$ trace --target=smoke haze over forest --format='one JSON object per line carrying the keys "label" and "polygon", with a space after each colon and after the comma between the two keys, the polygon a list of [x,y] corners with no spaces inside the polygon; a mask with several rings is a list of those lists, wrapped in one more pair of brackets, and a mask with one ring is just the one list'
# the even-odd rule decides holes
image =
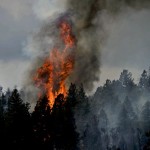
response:
{"label": "smoke haze over forest", "polygon": [[31,0],[0,0],[0,95],[0,141],[4,145],[11,145],[19,148],[19,143],[25,148],[23,145],[37,147],[41,146],[50,149],[75,150],[79,149],[86,150],[148,150],[150,143],[150,60],[150,0]]}

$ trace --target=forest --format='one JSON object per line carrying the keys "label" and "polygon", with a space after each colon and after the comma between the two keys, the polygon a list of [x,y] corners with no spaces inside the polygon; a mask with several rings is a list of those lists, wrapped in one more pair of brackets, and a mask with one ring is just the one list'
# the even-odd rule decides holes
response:
{"label": "forest", "polygon": [[132,73],[125,69],[121,73],[119,79],[111,81],[108,78],[103,86],[99,86],[93,95],[88,96],[84,90],[84,84],[78,85],[71,83],[65,98],[63,94],[59,94],[55,100],[53,107],[50,107],[47,96],[40,97],[36,101],[35,108],[31,111],[31,103],[24,101],[24,91],[16,88],[12,90],[8,89],[5,93],[1,87],[0,92],[0,144],[1,148],[5,147],[5,149],[25,150],[29,149],[58,150],[150,150],[150,74],[150,70],[144,70],[140,75],[138,83],[135,83]]}

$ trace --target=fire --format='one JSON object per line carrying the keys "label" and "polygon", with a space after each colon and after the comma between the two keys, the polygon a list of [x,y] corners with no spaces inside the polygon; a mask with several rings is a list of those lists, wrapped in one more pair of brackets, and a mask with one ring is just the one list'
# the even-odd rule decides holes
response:
{"label": "fire", "polygon": [[72,30],[71,25],[66,21],[64,21],[59,24],[60,40],[62,40],[64,47],[65,48],[59,49],[55,47],[51,50],[49,56],[46,58],[45,59],[41,67],[38,68],[35,75],[33,79],[35,84],[40,90],[39,96],[40,95],[41,96],[44,94],[46,94],[49,100],[49,103],[51,107],[53,107],[54,101],[58,94],[64,94],[64,96],[66,96],[67,88],[65,83],[67,78],[68,78],[72,71],[74,67],[74,52],[72,51],[75,46],[75,38],[72,32]]}

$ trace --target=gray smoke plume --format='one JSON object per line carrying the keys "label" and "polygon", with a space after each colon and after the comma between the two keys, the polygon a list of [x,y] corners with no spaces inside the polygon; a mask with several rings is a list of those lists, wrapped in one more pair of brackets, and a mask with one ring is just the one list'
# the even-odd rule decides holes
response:
{"label": "gray smoke plume", "polygon": [[101,65],[100,58],[100,54],[101,42],[104,35],[103,35],[99,32],[97,32],[99,27],[100,28],[104,28],[101,26],[102,25],[97,23],[96,18],[100,9],[100,5],[99,1],[95,0],[81,1],[74,1],[70,0],[69,2],[68,0],[68,8],[74,13],[73,22],[74,26],[75,24],[75,29],[76,37],[78,42],[77,43],[76,55],[75,68],[71,77],[71,81],[77,84],[83,83],[84,86],[86,91],[91,91],[93,88],[94,82],[99,80],[100,74],[100,63]]}
{"label": "gray smoke plume", "polygon": [[100,76],[101,56],[101,48],[107,37],[107,33],[103,24],[103,22],[102,17],[107,14],[112,17],[116,17],[118,15],[125,9],[128,7],[136,8],[134,9],[148,8],[150,4],[148,0],[108,0],[75,0],[77,1],[72,0],[68,0],[67,7],[70,10],[74,13],[74,17],[73,19],[75,27],[77,39],[78,40],[76,52],[76,62],[75,69],[71,77],[71,81],[77,83],[83,83],[84,86],[86,91],[90,91],[93,89],[94,83],[95,82],[99,81]]}
{"label": "gray smoke plume", "polygon": [[[59,31],[57,25],[61,20],[65,20],[69,21],[72,26],[73,32],[77,40],[75,50],[74,48],[75,58],[75,66],[73,71],[67,81],[68,85],[72,82],[77,84],[83,83],[84,86],[86,91],[90,91],[92,90],[94,85],[94,81],[98,81],[99,80],[100,72],[100,47],[103,35],[102,33],[98,32],[98,28],[101,28],[95,19],[98,14],[99,8],[97,8],[98,4],[98,1],[89,1],[89,4],[83,3],[79,9],[76,9],[76,5],[75,7],[74,4],[70,5],[70,0],[67,4],[68,11],[67,9],[65,13],[64,13],[57,15],[52,16],[49,22],[49,18],[44,22],[42,27],[39,32],[35,33],[33,37],[30,40],[28,45],[28,49],[32,49],[33,53],[33,55],[38,58],[36,58],[33,65],[31,66],[31,70],[29,74],[30,78],[34,73],[37,68],[40,67],[43,61],[49,54],[50,50],[52,50],[57,44],[57,47],[61,47],[62,43],[57,39],[59,36]],[[31,77],[26,83],[28,82],[31,87],[33,83],[31,79]],[[84,7],[87,7],[84,13],[82,13],[82,9],[84,9]]]}
{"label": "gray smoke plume", "polygon": [[[32,51],[34,58],[36,58],[34,62],[31,67],[31,72],[30,70],[28,81],[25,83],[31,87],[30,90],[34,88],[31,78],[36,69],[41,66],[42,63],[46,56],[49,55],[49,51],[56,45],[61,47],[62,43],[57,40],[59,32],[57,27],[57,23],[62,19],[66,19],[70,21],[72,25],[74,35],[76,36],[77,41],[75,51],[75,65],[74,69],[67,82],[68,83],[72,82],[78,84],[83,83],[86,92],[90,92],[93,88],[95,82],[99,81],[100,77],[101,59],[101,50],[105,41],[107,41],[108,32],[107,30],[107,26],[105,26],[106,19],[109,19],[115,21],[115,18],[122,13],[125,13],[127,10],[127,8],[130,8],[138,10],[145,9],[149,9],[150,5],[149,0],[75,0],[64,0],[64,2],[66,5],[61,12],[53,13],[50,18],[46,18],[43,22],[41,29],[34,34],[32,38],[30,38],[26,49],[30,49]],[[41,5],[44,2],[39,0]],[[57,5],[59,4],[59,0],[56,1]],[[63,4],[63,0],[61,2]],[[59,10],[57,7],[57,11]]]}

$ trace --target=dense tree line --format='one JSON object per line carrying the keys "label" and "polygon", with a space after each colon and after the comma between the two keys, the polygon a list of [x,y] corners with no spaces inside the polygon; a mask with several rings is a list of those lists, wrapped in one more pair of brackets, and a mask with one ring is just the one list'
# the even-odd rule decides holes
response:
{"label": "dense tree line", "polygon": [[[146,133],[150,131],[150,75],[149,71],[144,70],[139,79],[139,82],[135,83],[133,78],[132,73],[127,70],[123,70],[120,75],[119,79],[111,81],[112,80],[107,79],[105,85],[98,87],[95,93],[89,99],[90,106],[89,110],[90,112],[88,116],[87,124],[85,130],[81,133],[84,137],[83,139],[84,145],[86,150],[91,150],[94,146],[94,150],[114,150],[118,149],[125,150],[137,150],[150,149],[149,138]],[[82,120],[84,117],[82,115]],[[77,123],[78,126],[78,120]]]}
{"label": "dense tree line", "polygon": [[[75,84],[71,84],[68,92],[68,96],[65,98],[61,93],[56,99],[53,108],[50,108],[48,100],[46,96],[40,98],[37,102],[33,112],[30,113],[29,108],[30,110],[30,104],[23,101],[17,89],[14,89],[9,96],[7,92],[5,95],[1,93],[0,104],[0,146],[6,148],[6,149],[10,148],[18,150],[28,149],[32,148],[36,149],[67,150],[73,150],[77,149],[78,137],[78,133],[76,132],[76,128],[73,110],[76,104],[76,100],[73,95],[74,93],[78,94]],[[8,100],[6,97],[8,96]]]}
{"label": "dense tree line", "polygon": [[66,97],[64,99],[64,95],[59,94],[54,103],[53,108],[50,108],[48,98],[45,96],[38,99],[33,111],[30,111],[30,104],[24,102],[19,91],[15,89],[12,91],[9,90],[4,94],[1,90],[0,95],[0,145],[5,147],[7,150],[9,147],[20,150],[34,148],[34,149],[69,150],[78,150],[76,149],[85,150],[146,150],[150,149],[150,74],[148,71],[144,70],[139,79],[139,82],[135,83],[131,73],[127,70],[123,70],[120,75],[119,79],[111,81],[112,80],[107,79],[105,84],[97,88],[96,92],[91,96],[87,96],[85,92],[82,84],[77,88],[75,84],[71,84]]}

